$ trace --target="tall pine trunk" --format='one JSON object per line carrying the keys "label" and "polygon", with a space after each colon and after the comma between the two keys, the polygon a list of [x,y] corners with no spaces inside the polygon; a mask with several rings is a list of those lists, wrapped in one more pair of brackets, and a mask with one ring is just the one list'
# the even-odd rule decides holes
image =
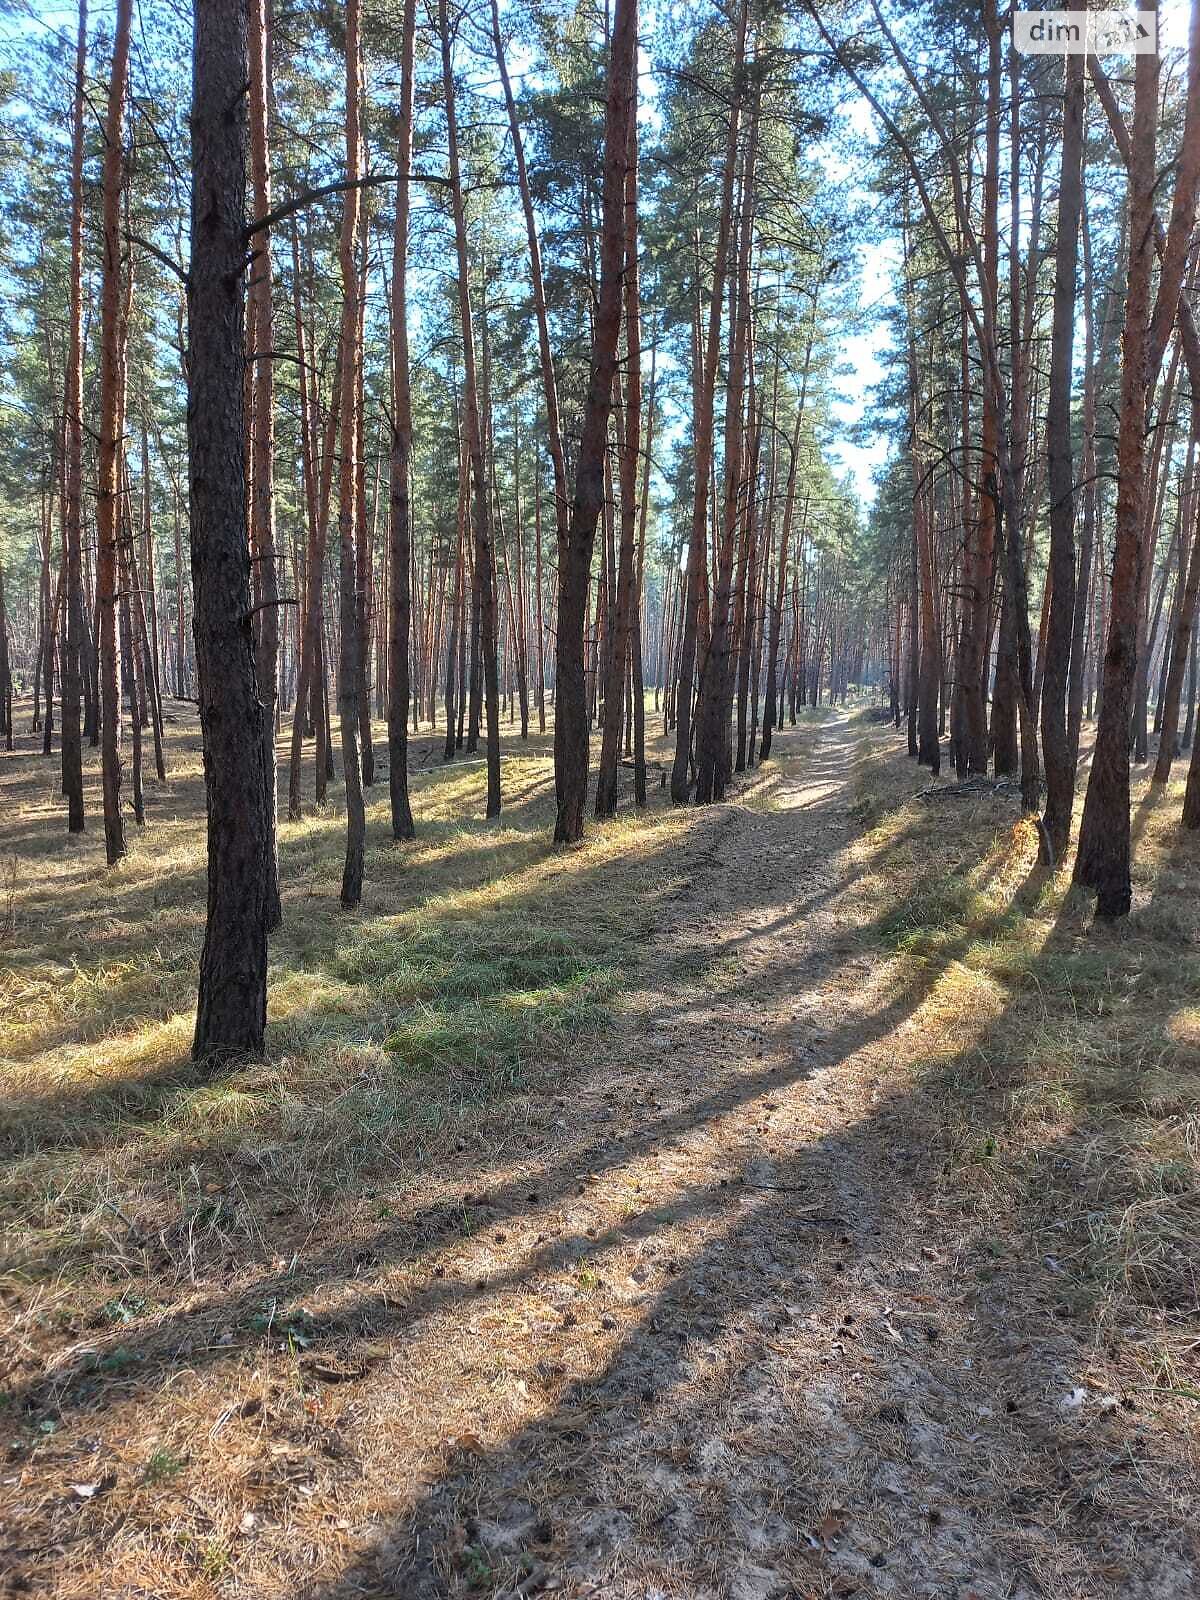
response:
{"label": "tall pine trunk", "polygon": [[124,392],[121,200],[124,178],[123,138],[131,24],[132,0],[118,0],[106,123],[102,183],[103,235],[101,306],[100,417],[96,511],[97,539],[97,587],[103,811],[107,862],[111,866],[127,852],[121,806],[121,680],[118,644],[118,555]]}
{"label": "tall pine trunk", "polygon": [[85,830],[81,719],[83,634],[85,625],[82,566],[83,338],[83,179],[87,9],[86,0],[80,0],[73,109],[70,242],[71,246],[68,342],[65,399],[65,432],[63,550],[66,584],[66,631],[62,663],[61,708],[62,725],[61,752],[63,792],[68,802],[68,830],[73,833]]}
{"label": "tall pine trunk", "polygon": [[346,187],[339,243],[342,292],[339,482],[340,628],[337,685],[338,714],[346,798],[346,848],[340,899],[345,908],[357,907],[361,899],[365,849],[365,814],[359,742],[360,633],[358,623],[357,566],[358,418],[360,342],[358,259],[362,146],[360,125],[361,91],[360,0],[346,0],[345,115]]}
{"label": "tall pine trunk", "polygon": [[1098,916],[1111,918],[1127,914],[1131,906],[1130,771],[1129,736],[1132,687],[1136,663],[1137,615],[1143,549],[1146,451],[1147,365],[1150,323],[1150,292],[1154,250],[1153,221],[1159,69],[1158,56],[1147,53],[1136,57],[1134,121],[1129,174],[1129,248],[1117,456],[1118,480],[1115,541],[1099,726],[1082,819],[1074,874],[1076,881],[1096,892]]}
{"label": "tall pine trunk", "polygon": [[707,533],[710,480],[713,468],[714,407],[728,253],[732,223],[749,0],[740,0],[736,29],[733,88],[724,156],[721,205],[715,247],[707,342],[701,347],[697,322],[693,359],[695,382],[694,466],[695,483],[687,563],[675,707],[676,745],[670,784],[673,803],[682,804],[689,798],[692,751],[693,696],[699,638],[707,584]]}
{"label": "tall pine trunk", "polygon": [[616,0],[608,66],[601,221],[599,297],[594,324],[590,369],[566,545],[560,556],[558,622],[556,638],[556,706],[554,744],[557,810],[555,842],[571,844],[582,838],[588,773],[588,702],[584,655],[584,634],[595,532],[604,501],[606,447],[622,311],[622,281],[626,258],[625,207],[632,120],[636,118],[637,96],[638,0]]}
{"label": "tall pine trunk", "polygon": [[[399,171],[393,256],[392,355],[394,393],[389,495],[388,692],[387,703],[391,821],[394,839],[413,838],[415,831],[408,789],[407,723],[410,693],[411,558],[410,466],[412,442],[412,417],[407,320],[407,272],[410,201],[410,171],[412,160],[416,0],[404,0],[401,64],[400,125],[397,154]],[[447,727],[452,723],[453,709],[447,704]]]}
{"label": "tall pine trunk", "polygon": [[203,738],[208,820],[208,900],[193,1054],[198,1060],[231,1058],[262,1051],[266,1016],[269,855],[271,847],[263,756],[262,705],[258,694],[251,621],[249,554],[246,543],[245,422],[243,407],[246,126],[243,108],[248,72],[245,0],[207,0],[195,8],[191,137],[193,179],[189,289],[188,420],[191,536],[197,688]]}
{"label": "tall pine trunk", "polygon": [[458,275],[458,301],[464,359],[464,404],[467,450],[472,484],[475,570],[474,575],[471,661],[471,736],[468,751],[478,733],[480,697],[486,701],[487,789],[486,815],[490,818],[500,815],[499,691],[497,661],[495,575],[491,509],[491,492],[487,472],[476,368],[470,292],[469,267],[452,60],[452,42],[446,0],[438,0],[443,86],[446,104],[451,197],[455,231]]}
{"label": "tall pine trunk", "polygon": [[[272,246],[269,226],[256,231],[249,295],[250,338],[253,357],[253,402],[251,418],[251,491],[250,522],[257,682],[263,704],[262,735],[269,839],[268,926],[275,929],[283,920],[278,877],[276,724],[278,704],[279,640],[279,597],[275,543],[274,468],[274,330],[272,300]],[[271,64],[264,0],[249,0],[249,121],[253,205],[255,217],[264,217],[272,209],[267,115]]]}
{"label": "tall pine trunk", "polygon": [[626,377],[624,397],[624,433],[619,466],[620,533],[613,645],[608,664],[608,680],[605,692],[605,717],[595,805],[597,818],[615,815],[617,803],[617,778],[625,683],[636,600],[639,457],[642,395],[637,209],[638,201],[636,108],[630,113],[624,196],[624,308],[626,343]]}
{"label": "tall pine trunk", "polygon": [[[1046,435],[1048,459],[1050,547],[1047,581],[1050,590],[1041,703],[1041,734],[1046,783],[1045,832],[1054,861],[1060,860],[1067,850],[1075,790],[1075,761],[1068,728],[1068,692],[1076,581],[1074,531],[1075,498],[1071,425],[1071,404],[1079,224],[1082,199],[1083,112],[1083,56],[1069,53],[1065,57],[1065,92],[1055,260],[1055,279]],[[1072,8],[1078,10],[1081,0],[1074,0]]]}

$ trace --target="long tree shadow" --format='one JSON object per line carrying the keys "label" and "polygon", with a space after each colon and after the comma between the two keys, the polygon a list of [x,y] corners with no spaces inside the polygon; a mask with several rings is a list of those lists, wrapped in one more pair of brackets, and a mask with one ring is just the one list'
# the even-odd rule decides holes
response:
{"label": "long tree shadow", "polygon": [[[417,1207],[409,1221],[357,1238],[351,1252],[341,1240],[300,1260],[295,1269],[262,1274],[239,1286],[237,1292],[193,1297],[186,1310],[154,1321],[140,1334],[134,1325],[89,1343],[85,1361],[46,1377],[9,1386],[10,1403],[27,1410],[51,1407],[57,1416],[77,1403],[92,1408],[106,1404],[105,1385],[95,1377],[109,1345],[121,1347],[144,1383],[163,1377],[177,1363],[180,1344],[188,1346],[188,1362],[193,1368],[226,1359],[227,1351],[218,1345],[196,1351],[195,1337],[215,1321],[240,1327],[251,1321],[265,1301],[301,1301],[309,1290],[345,1274],[348,1255],[362,1259],[372,1270],[402,1263],[412,1267],[451,1237],[462,1234],[463,1211],[479,1211],[479,1225],[506,1215],[528,1213],[527,1194],[533,1185],[540,1209],[575,1193],[582,1165],[595,1178],[614,1171],[705,1126],[768,1092],[781,1092],[813,1071],[815,1045],[794,1049],[791,1040],[766,1037],[765,1049],[787,1049],[790,1064],[765,1066],[710,1088],[716,1068],[710,1060],[696,1062],[695,1082],[701,1093],[613,1138],[608,1108],[597,1104],[574,1114],[583,1137],[557,1156],[497,1185],[487,1182],[474,1154],[460,1193],[431,1209]],[[335,1340],[369,1312],[378,1330],[409,1331],[414,1323],[438,1309],[449,1288],[432,1286],[431,1295],[412,1307],[380,1312],[378,1294],[367,1285],[340,1301],[336,1317],[305,1319],[306,1339],[313,1349]],[[938,975],[932,967],[919,982],[863,1019],[818,1035],[821,1059],[831,1064],[893,1032],[919,1005]],[[686,1006],[657,1007],[646,1019],[651,1030],[679,1015]],[[805,964],[804,983],[819,982],[822,962]],[[463,1197],[477,1194],[482,1176],[486,1201],[478,1206]],[[826,970],[833,971],[841,957],[835,952],[825,958]],[[127,1245],[146,1244],[134,1236]]]}
{"label": "long tree shadow", "polygon": [[[296,1297],[312,1284],[322,1282],[335,1268],[340,1251],[336,1248],[306,1260],[299,1277],[270,1274],[252,1279],[232,1307],[224,1294],[210,1303],[193,1304],[183,1320],[189,1323],[226,1311],[253,1313],[263,1300],[285,1293]],[[602,1165],[616,1166],[662,1139],[670,1139],[721,1107],[721,1093],[685,1101],[668,1116],[655,1118],[629,1139],[615,1143]],[[179,1088],[169,1073],[161,1081],[153,1075],[135,1091],[129,1090],[137,1116],[128,1129],[128,1138],[137,1142],[166,1099]],[[421,1216],[412,1229],[380,1229],[375,1240],[364,1242],[362,1249],[377,1259],[401,1259],[413,1245],[423,1249],[430,1219]],[[59,1109],[66,1139],[73,1121],[87,1128],[87,1116],[111,1108],[108,1090],[94,1088],[66,1096]],[[689,863],[711,862],[712,848],[706,837],[710,829],[728,824],[716,812],[684,859],[672,861],[673,871],[687,881]],[[595,892],[606,868],[602,863],[591,873],[565,872],[562,893],[582,905],[593,903],[591,877],[596,876]],[[86,1395],[100,1387],[87,1371],[63,1376],[37,1388],[42,1398],[51,1395],[61,1404],[77,1379]],[[178,1317],[147,1331],[158,1361],[169,1361],[173,1339],[180,1333]],[[567,1190],[576,1155],[570,1155],[541,1175],[553,1194]],[[152,1232],[133,1226],[125,1245],[152,1257],[162,1254],[161,1235],[157,1247]],[[687,997],[659,1007],[647,1020],[652,1029],[670,1025],[676,1014],[697,1002]],[[891,1029],[901,1017],[901,1007],[884,1007],[875,1024],[880,1033]],[[644,908],[647,926],[669,920],[652,898]],[[502,1208],[513,1203],[516,1193],[501,1191],[491,1201]],[[103,1361],[104,1340],[90,1348],[88,1360]],[[122,1349],[130,1350],[130,1330],[123,1328],[118,1336]],[[752,1082],[739,1088],[738,1094],[753,1095],[757,1086]],[[157,1158],[151,1149],[144,1159],[152,1166]],[[728,899],[736,914],[739,904],[733,893]],[[669,887],[659,891],[665,899],[676,891]],[[799,1062],[792,1072],[807,1070],[807,1063]],[[836,963],[836,952],[827,959]],[[378,1026],[386,1029],[386,1018]]]}
{"label": "long tree shadow", "polygon": [[[291,1445],[326,1461],[306,1493],[276,1482],[262,1539],[279,1583],[253,1591],[316,1597],[530,1593],[552,1577],[570,1593],[714,1592],[750,1596],[826,1594],[834,1580],[867,1593],[954,1593],[969,1581],[979,1595],[1095,1593],[1104,1562],[1125,1561],[1133,1583],[1162,1555],[1159,1594],[1191,1594],[1179,1527],[1152,1502],[1178,1463],[1154,1432],[1125,1490],[1125,1534],[1086,1511],[1097,1460],[1127,1444],[1120,1410],[1079,1430],[1057,1402],[1077,1384],[1099,1310],[1063,1331],[1061,1265],[1047,1266],[1041,1239],[997,1257],[989,1217],[965,1217],[956,1259],[943,1261],[945,1193],[967,1149],[1006,1137],[1019,1072],[1006,1053],[1016,1000],[932,1068],[821,1126],[819,1086],[847,1067],[868,1077],[985,938],[1000,933],[1041,886],[1026,881],[996,903],[988,921],[936,937],[858,998],[823,999],[849,955],[872,953],[881,935],[833,923],[814,949],[792,938],[799,854],[775,853],[775,874],[746,874],[743,850],[715,850],[781,825],[731,810],[705,818],[683,854],[663,846],[672,877],[651,919],[669,928],[678,885],[704,886],[727,910],[730,941],[745,950],[745,918],[766,919],[749,937],[769,950],[771,990],[795,997],[790,1013],[763,1027],[752,988],[690,988],[637,1014],[640,1040],[660,1038],[670,1062],[605,1049],[546,1075],[563,1102],[528,1121],[529,1156],[472,1147],[395,1223],[315,1241],[289,1269],[238,1271],[228,1286],[94,1340],[51,1374],[30,1374],[12,1392],[17,1414],[95,1429],[115,1407],[161,1412],[177,1383],[219,1373],[234,1411],[254,1395],[250,1366],[283,1341],[299,1342],[311,1385],[332,1384],[344,1421],[292,1423]],[[338,1575],[313,1582],[293,1529],[314,1497],[332,1510],[370,1474],[375,1530],[354,1529],[357,1550]],[[512,1362],[489,1416],[473,1411],[478,1363],[503,1328]],[[1046,1174],[1078,1154],[1073,1132],[1048,1134],[1038,1157]],[[369,1426],[396,1439],[384,1456],[357,1451],[354,1429]],[[260,1435],[246,1493],[271,1466],[270,1435]],[[1045,945],[1056,958],[1077,934],[1064,916]],[[963,1139],[947,1134],[947,1099],[963,1103]],[[598,893],[603,885],[564,871],[564,893]],[[787,1092],[813,1085],[789,1123]],[[370,1417],[355,1395],[373,1369]],[[954,1315],[967,1274],[970,1314]],[[416,1443],[406,1414],[420,1403]],[[1029,1319],[1054,1318],[1052,1336]]]}
{"label": "long tree shadow", "polygon": [[[1058,1213],[1089,1133],[1073,1125],[1031,1142],[1032,1177],[1046,1186],[1022,1205],[1030,1235],[998,1245],[988,1207],[954,1191],[953,1171],[986,1155],[1028,1111],[1025,1090],[1045,1087],[1010,1059],[1009,1038],[1031,989],[1023,983],[969,1046],[951,1053],[847,1126],[785,1150],[783,1137],[731,1145],[729,1169],[712,1185],[591,1240],[594,1271],[649,1286],[618,1308],[591,1371],[543,1386],[541,1411],[485,1446],[477,1438],[421,1464],[418,1485],[394,1492],[395,1514],[338,1576],[304,1585],[300,1563],[284,1570],[303,1600],[536,1593],[549,1581],[564,1594],[634,1595],[654,1591],[771,1597],[846,1594],[1092,1595],[1191,1595],[1200,1573],[1194,1536],[1177,1497],[1190,1495],[1189,1445],[1159,1417],[1148,1424],[1134,1394],[1099,1401],[1097,1344],[1109,1306],[1059,1262],[1123,1204],[1120,1184],[1090,1185],[1084,1201]],[[838,1064],[840,1045],[866,1054],[926,1002],[948,972],[1049,888],[1035,866],[988,925],[939,941],[909,1003],[886,1008],[856,1041],[836,1035],[820,1044],[820,1064]],[[571,1318],[521,1349],[520,1371],[564,1371],[546,1356],[578,1336]],[[1048,959],[1063,961],[1084,935],[1080,907],[1064,904],[1041,946]],[[550,1264],[534,1259],[524,1289],[535,1292]],[[470,1343],[462,1340],[452,1354],[469,1369]],[[954,1316],[967,1275],[969,1314]],[[962,1121],[944,1116],[947,1095],[955,1098]],[[957,1256],[943,1259],[949,1230]],[[487,1285],[494,1301],[511,1285]]]}

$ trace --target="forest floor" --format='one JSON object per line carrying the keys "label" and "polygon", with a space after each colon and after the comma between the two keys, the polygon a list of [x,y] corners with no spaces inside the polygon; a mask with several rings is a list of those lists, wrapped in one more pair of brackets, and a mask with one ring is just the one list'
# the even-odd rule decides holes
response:
{"label": "forest floor", "polygon": [[0,1022],[5,1260],[0,1300],[0,1595],[273,1600],[538,1595],[649,1600],[805,1600],[819,1596],[1182,1600],[1199,1592],[1200,841],[1177,836],[1179,783],[1156,805],[1138,784],[1136,909],[1122,928],[1096,930],[1063,877],[1041,873],[1014,793],[933,784],[904,757],[902,736],[859,715],[813,713],[722,806],[672,812],[662,791],[565,854],[547,846],[552,781],[546,740],[506,741],[504,819],[483,824],[480,765],[442,767],[429,738],[413,742],[417,842],[387,842],[386,781],[373,792],[365,901],[354,917],[336,909],[342,823],[334,810],[281,829],[286,925],[273,942],[268,1059],[206,1083],[189,1066],[192,990],[203,917],[201,799],[195,724],[172,724],[169,785],[148,784],[151,826],[110,874],[97,832],[67,840],[53,774],[28,737],[0,765]]}

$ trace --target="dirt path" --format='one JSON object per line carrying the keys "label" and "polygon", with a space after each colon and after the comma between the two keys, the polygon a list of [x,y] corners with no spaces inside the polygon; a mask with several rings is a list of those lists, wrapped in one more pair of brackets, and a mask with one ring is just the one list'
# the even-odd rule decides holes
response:
{"label": "dirt path", "polygon": [[[1103,1354],[1057,1313],[1052,1267],[950,1226],[927,1202],[939,1154],[914,1142],[911,1018],[922,994],[890,988],[888,955],[863,936],[867,918],[849,784],[855,737],[844,718],[824,726],[815,753],[765,810],[740,801],[714,809],[693,835],[673,920],[652,954],[653,983],[629,1001],[625,1031],[541,1126],[531,1117],[527,1153],[473,1202],[490,1221],[469,1243],[444,1249],[434,1270],[463,1287],[390,1361],[396,1384],[369,1420],[395,1440],[392,1510],[347,1539],[345,1577],[309,1595],[541,1594],[772,1600],[824,1595],[946,1596],[946,1600],[1194,1595],[1200,1580],[1180,1547],[1182,1522],[1139,1417],[1103,1388]],[[388,1486],[357,1484],[383,1511]]]}

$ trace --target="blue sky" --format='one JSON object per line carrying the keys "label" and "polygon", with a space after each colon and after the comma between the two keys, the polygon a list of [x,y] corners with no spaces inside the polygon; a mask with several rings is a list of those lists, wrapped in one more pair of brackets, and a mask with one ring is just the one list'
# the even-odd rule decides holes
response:
{"label": "blue sky", "polygon": [[[843,397],[833,403],[833,419],[838,429],[827,448],[836,469],[847,476],[861,504],[868,505],[874,498],[874,473],[886,456],[887,446],[883,438],[864,444],[854,442],[849,435],[862,418],[883,372],[879,357],[886,344],[886,330],[872,318],[875,309],[889,302],[894,293],[897,253],[894,239],[857,248],[859,302],[867,323],[863,330],[847,332],[842,344],[840,385]],[[4,39],[41,26],[73,39],[78,14],[76,8],[56,0],[32,0],[0,16],[0,65],[4,62]],[[1160,35],[1165,48],[1185,48],[1190,0],[1160,0]],[[845,115],[854,132],[873,141],[877,136],[872,116],[862,102],[850,105]],[[89,26],[112,15],[111,0],[94,0],[89,7]],[[830,150],[823,153],[833,177],[845,171]],[[517,53],[511,63],[516,78],[529,66]],[[651,122],[655,116],[652,90],[643,113]],[[650,84],[649,63],[642,57],[643,83]]]}

